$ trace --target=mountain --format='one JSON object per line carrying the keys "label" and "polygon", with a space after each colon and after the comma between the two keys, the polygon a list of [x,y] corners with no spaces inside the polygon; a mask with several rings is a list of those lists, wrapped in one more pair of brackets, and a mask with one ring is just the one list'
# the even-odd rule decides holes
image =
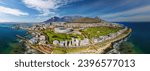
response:
{"label": "mountain", "polygon": [[71,21],[74,23],[100,23],[102,20],[97,17],[93,18],[85,17],[86,18],[82,18]]}
{"label": "mountain", "polygon": [[61,22],[62,21],[61,18],[57,17],[53,17],[49,19],[43,22],[43,23],[47,23],[56,22]]}
{"label": "mountain", "polygon": [[57,16],[53,17],[43,22],[44,23],[59,22],[73,22],[71,21],[76,20],[84,17],[80,16],[66,16],[59,18],[61,17],[55,17]]}
{"label": "mountain", "polygon": [[69,22],[73,22],[71,21],[76,20],[84,17],[80,16],[65,16],[61,18],[64,20],[62,21]]}
{"label": "mountain", "polygon": [[80,23],[93,23],[106,22],[98,17],[93,18],[80,16],[70,16],[58,17],[54,16],[56,17],[53,17],[41,23],[45,23],[48,24],[52,22],[67,22]]}

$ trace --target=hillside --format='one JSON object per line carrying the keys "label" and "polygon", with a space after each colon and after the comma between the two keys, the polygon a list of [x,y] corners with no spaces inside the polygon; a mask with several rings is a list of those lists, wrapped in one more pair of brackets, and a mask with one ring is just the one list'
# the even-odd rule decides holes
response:
{"label": "hillside", "polygon": [[84,17],[86,18],[82,18],[75,20],[71,21],[74,23],[100,23],[101,21],[98,17],[94,18]]}

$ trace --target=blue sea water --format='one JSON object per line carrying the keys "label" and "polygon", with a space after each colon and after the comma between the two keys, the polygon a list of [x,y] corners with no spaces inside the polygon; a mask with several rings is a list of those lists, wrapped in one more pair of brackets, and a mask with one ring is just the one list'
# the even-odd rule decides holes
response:
{"label": "blue sea water", "polygon": [[27,33],[26,32],[25,30],[19,30],[13,29],[10,27],[14,24],[0,24],[0,54],[8,54],[12,49],[12,48],[11,44],[15,44],[19,42],[18,41],[16,35],[20,35],[23,36]]}
{"label": "blue sea water", "polygon": [[[124,25],[129,27],[132,28],[133,31],[129,39],[128,38],[128,42],[131,42],[134,46],[134,48],[136,48],[142,52],[142,53],[146,54],[150,54],[150,22],[140,22],[142,23],[134,22],[130,23],[126,22],[120,22],[121,24],[125,24]],[[9,53],[12,49],[12,46],[10,44],[18,43],[18,41],[16,35],[20,35],[23,36],[27,33],[26,32],[25,30],[18,30],[10,28],[10,27],[14,25],[12,24],[0,24],[0,54],[5,54]]]}
{"label": "blue sea water", "polygon": [[121,22],[121,24],[125,24],[124,25],[129,27],[132,28],[132,32],[130,38],[129,37],[128,42],[131,42],[134,46],[136,49],[140,50],[140,53],[145,54],[150,54],[150,22],[129,22],[131,23],[127,22]]}

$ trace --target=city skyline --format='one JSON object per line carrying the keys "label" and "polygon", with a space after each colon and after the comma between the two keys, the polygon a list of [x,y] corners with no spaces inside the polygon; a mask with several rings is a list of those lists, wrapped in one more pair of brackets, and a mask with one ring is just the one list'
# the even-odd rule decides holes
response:
{"label": "city skyline", "polygon": [[150,1],[148,0],[109,0],[70,0],[0,0],[0,22],[41,22],[46,20],[54,16],[60,16],[58,17],[67,16],[82,16],[93,17],[97,16],[105,20],[113,22],[124,22],[128,21],[137,22],[146,22],[150,20]]}

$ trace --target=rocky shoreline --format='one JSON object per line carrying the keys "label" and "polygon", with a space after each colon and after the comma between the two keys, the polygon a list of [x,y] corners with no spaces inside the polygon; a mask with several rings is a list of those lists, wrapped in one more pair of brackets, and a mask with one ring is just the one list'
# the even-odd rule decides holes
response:
{"label": "rocky shoreline", "polygon": [[120,50],[119,52],[120,46],[122,43],[127,41],[130,36],[129,34],[128,36],[122,39],[115,42],[113,42],[111,47],[113,48],[107,51],[109,52],[106,52],[106,54],[121,54]]}
{"label": "rocky shoreline", "polygon": [[119,51],[120,47],[120,46],[122,43],[127,41],[130,36],[130,35],[132,31],[130,28],[131,32],[127,34],[127,36],[123,38],[112,43],[111,47],[110,45],[111,48],[109,50],[108,48],[106,52],[103,53],[108,54],[121,54],[121,51]]}

